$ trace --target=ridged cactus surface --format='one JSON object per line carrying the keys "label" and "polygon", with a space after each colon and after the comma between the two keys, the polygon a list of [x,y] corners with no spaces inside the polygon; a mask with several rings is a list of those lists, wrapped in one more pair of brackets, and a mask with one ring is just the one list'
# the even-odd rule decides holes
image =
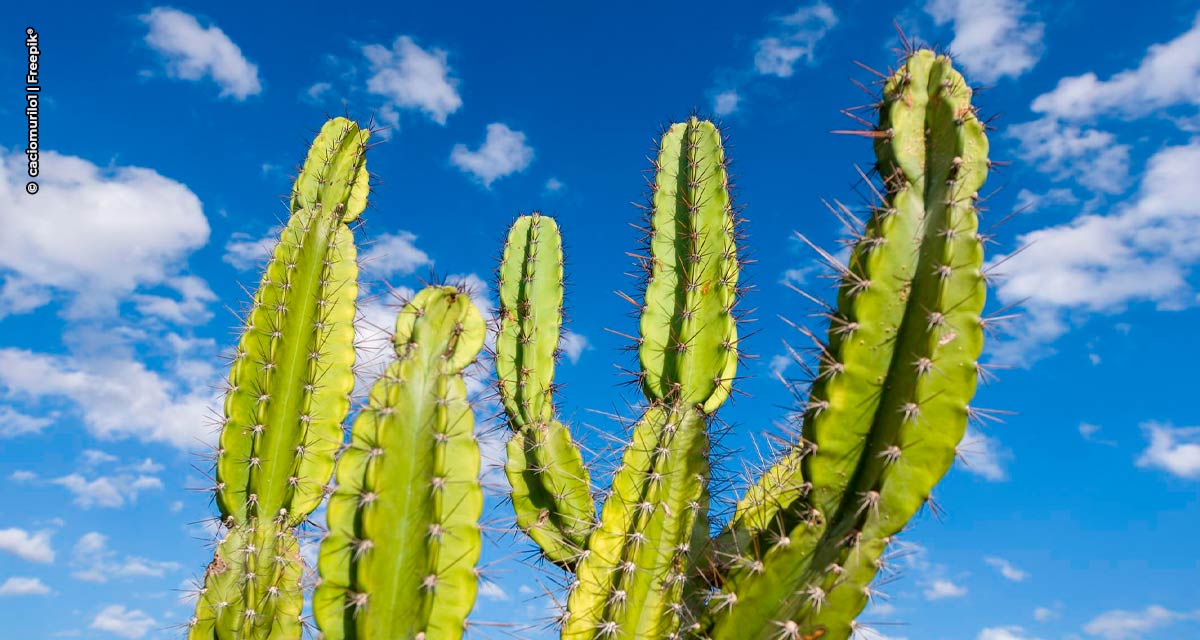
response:
{"label": "ridged cactus surface", "polygon": [[587,529],[592,504],[579,499],[588,483],[578,449],[555,417],[552,399],[555,348],[561,327],[562,263],[557,224],[540,214],[519,218],[511,230],[501,267],[501,340],[497,344],[498,383],[513,434],[508,465],[518,523],[554,562],[576,573],[562,620],[562,637],[569,640],[691,638],[718,640],[845,640],[861,628],[854,621],[869,599],[887,547],[924,504],[952,462],[967,425],[979,367],[985,294],[982,242],[977,228],[976,196],[988,173],[987,137],[971,103],[972,91],[947,57],[917,49],[884,84],[874,141],[881,187],[845,265],[821,250],[841,276],[836,303],[825,310],[829,323],[825,340],[809,335],[817,343],[813,382],[799,415],[798,438],[741,498],[733,516],[715,539],[708,538],[710,421],[730,393],[737,367],[738,337],[734,308],[739,271],[736,225],[720,132],[710,123],[693,118],[670,127],[662,138],[654,168],[637,349],[647,406],[617,467],[594,529]]}
{"label": "ridged cactus surface", "polygon": [[421,290],[400,312],[394,336],[395,359],[371,389],[369,403],[355,419],[350,444],[338,460],[335,489],[328,506],[328,534],[321,546],[318,564],[321,580],[314,595],[313,614],[325,640],[391,640],[401,638],[448,640],[461,638],[476,596],[475,566],[482,546],[478,522],[484,502],[479,482],[480,458],[463,372],[483,347],[486,331],[483,318],[467,294],[454,287],[442,286]]}
{"label": "ridged cactus surface", "polygon": [[290,198],[291,213],[265,269],[233,359],[216,459],[216,500],[226,532],[206,573],[188,638],[226,640],[299,638],[302,604],[298,547],[293,531],[320,503],[342,440],[342,423],[348,413],[353,385],[355,300],[357,295],[356,249],[349,224],[365,209],[368,187],[365,154],[369,133],[350,120],[338,117],[327,122],[318,134],[298,176]]}

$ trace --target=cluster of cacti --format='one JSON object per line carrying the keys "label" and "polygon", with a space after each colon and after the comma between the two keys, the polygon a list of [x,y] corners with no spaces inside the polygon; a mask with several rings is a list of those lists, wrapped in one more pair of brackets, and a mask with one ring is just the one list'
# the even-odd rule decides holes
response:
{"label": "cluster of cacti", "polygon": [[983,255],[974,202],[988,171],[987,141],[970,101],[972,91],[946,57],[924,50],[912,52],[884,86],[874,138],[882,189],[852,247],[848,266],[828,257],[841,276],[836,306],[827,306],[828,340],[818,340],[811,390],[799,415],[801,436],[739,501],[734,516],[715,539],[709,537],[709,423],[730,392],[739,352],[734,304],[738,296],[737,220],[729,195],[721,135],[711,123],[694,118],[668,128],[659,146],[647,219],[640,335],[635,339],[646,406],[614,475],[598,518],[594,515],[579,451],[554,415],[551,395],[563,297],[561,241],[554,220],[536,214],[519,219],[510,232],[500,272],[501,321],[496,357],[500,394],[513,431],[507,469],[518,523],[538,543],[549,560],[576,573],[562,620],[562,637],[569,640],[678,638],[747,639],[848,638],[868,599],[886,547],[924,503],[951,463],[966,427],[982,343]]}
{"label": "cluster of cacti", "polygon": [[[738,365],[739,218],[732,202],[722,132],[695,116],[664,131],[654,163],[641,266],[640,333],[634,338],[644,403],[598,514],[584,455],[554,411],[555,363],[563,330],[564,273],[562,241],[556,221],[538,213],[520,217],[509,230],[500,267],[495,365],[498,394],[511,431],[505,468],[517,522],[553,564],[575,574],[560,621],[563,639],[844,640],[852,635],[892,540],[919,510],[950,465],[967,425],[979,367],[985,290],[975,200],[989,169],[985,132],[970,102],[972,92],[946,56],[918,49],[884,83],[873,137],[881,187],[844,265],[821,251],[840,276],[836,305],[826,306],[827,337],[816,341],[811,388],[797,416],[799,436],[746,492],[717,536],[710,535],[711,433],[717,411],[731,394]],[[322,128],[295,184],[289,221],[262,278],[234,358],[216,462],[216,496],[225,530],[202,586],[188,639],[294,639],[303,631],[302,565],[295,530],[330,492],[312,611],[322,637],[329,640],[458,639],[475,600],[482,505],[480,459],[463,372],[483,347],[487,331],[482,315],[464,292],[454,287],[429,286],[402,307],[392,339],[396,357],[374,384],[347,440],[342,429],[354,384],[355,246],[349,226],[367,203],[366,131],[339,117]]]}
{"label": "cluster of cacti", "polygon": [[270,258],[246,318],[245,330],[234,355],[215,463],[215,497],[221,513],[222,534],[199,591],[195,613],[189,624],[189,640],[298,640],[304,628],[303,567],[295,530],[323,500],[336,463],[336,489],[328,502],[328,532],[321,546],[313,613],[325,639],[459,638],[474,601],[482,495],[478,480],[480,461],[462,370],[478,356],[486,332],[483,317],[466,294],[453,287],[428,287],[403,306],[393,338],[397,358],[374,385],[367,406],[359,411],[348,447],[341,427],[349,412],[354,384],[357,261],[351,224],[365,208],[369,180],[365,165],[368,132],[349,120],[335,117],[321,129],[298,176],[291,197],[291,215]]}

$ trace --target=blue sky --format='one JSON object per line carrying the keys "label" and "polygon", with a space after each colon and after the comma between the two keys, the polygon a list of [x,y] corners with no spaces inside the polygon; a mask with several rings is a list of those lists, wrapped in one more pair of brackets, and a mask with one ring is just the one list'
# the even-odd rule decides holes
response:
{"label": "blue sky", "polygon": [[[363,277],[370,292],[417,286],[431,274],[474,282],[484,297],[507,222],[535,207],[560,218],[568,248],[570,326],[561,411],[582,432],[619,428],[597,413],[633,399],[612,363],[627,364],[613,334],[634,326],[612,291],[634,287],[626,276],[647,156],[660,125],[699,109],[722,116],[730,134],[738,199],[746,208],[755,329],[742,397],[724,411],[742,458],[754,459],[753,440],[784,418],[789,398],[771,371],[788,375],[778,314],[801,320],[812,310],[782,286],[785,280],[830,294],[813,255],[790,236],[795,229],[832,248],[839,234],[820,197],[856,202],[854,166],[873,162],[865,140],[827,133],[854,125],[837,110],[869,101],[848,79],[872,80],[852,59],[882,68],[895,61],[893,18],[917,39],[949,46],[973,82],[992,86],[976,100],[986,114],[1002,113],[992,137],[993,157],[1013,162],[991,176],[986,224],[1020,207],[1025,211],[997,231],[992,261],[1030,246],[999,266],[991,307],[1016,306],[1023,314],[988,344],[989,359],[1012,368],[978,394],[979,405],[1017,412],[969,436],[965,457],[936,492],[943,516],[922,515],[905,538],[904,575],[885,589],[892,597],[863,615],[885,639],[972,640],[1200,638],[1200,557],[1191,534],[1200,528],[1200,412],[1194,402],[1200,214],[1200,14],[1190,1],[1038,3],[1026,0],[858,1],[815,3],[608,2],[602,10],[463,3],[335,9],[311,3],[59,3],[5,8],[0,91],[0,508],[0,615],[11,638],[169,638],[190,612],[185,585],[207,562],[205,518],[212,514],[192,452],[212,435],[206,418],[223,372],[217,355],[234,342],[232,314],[252,283],[295,167],[324,115],[346,113],[390,125],[389,140],[369,157],[380,182],[360,236],[370,259]],[[520,564],[527,543],[505,535],[485,549],[491,579],[473,616],[481,621],[534,623],[551,609],[542,589],[555,578]],[[22,32],[30,25],[42,34],[41,191],[26,195]],[[387,326],[394,309],[376,295],[361,305],[366,318]],[[480,626],[479,637],[499,637],[498,628]],[[508,516],[496,499],[491,519]]]}

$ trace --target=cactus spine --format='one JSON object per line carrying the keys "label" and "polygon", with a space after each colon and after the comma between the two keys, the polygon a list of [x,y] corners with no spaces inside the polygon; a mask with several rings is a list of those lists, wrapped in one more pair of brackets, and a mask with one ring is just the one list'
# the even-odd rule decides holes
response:
{"label": "cactus spine", "polygon": [[249,311],[233,361],[216,458],[216,499],[226,531],[206,572],[189,633],[190,640],[219,639],[299,638],[301,630],[301,565],[294,530],[320,503],[342,438],[341,424],[347,414],[354,381],[352,370],[357,267],[353,234],[348,226],[365,208],[369,178],[364,164],[368,132],[349,120],[336,117],[325,124],[316,138],[291,192],[289,219],[267,265]]}
{"label": "cactus spine", "polygon": [[373,386],[368,405],[359,414],[353,426],[351,443],[338,460],[335,489],[328,506],[329,533],[321,546],[318,566],[322,580],[314,595],[314,615],[325,640],[389,640],[399,638],[450,640],[461,638],[476,595],[475,565],[481,548],[479,524],[483,501],[479,480],[480,460],[463,372],[482,349],[486,333],[485,321],[467,294],[451,286],[424,288],[400,312],[393,341],[397,358]]}
{"label": "cactus spine", "polygon": [[581,539],[590,506],[577,502],[588,476],[578,469],[579,452],[553,417],[550,392],[562,297],[560,243],[554,221],[537,215],[520,218],[510,234],[501,268],[502,325],[496,356],[500,391],[513,433],[508,466],[518,521],[552,561],[576,571],[561,634],[566,640],[688,638],[846,640],[859,628],[854,621],[869,598],[887,546],[926,501],[952,462],[969,417],[981,352],[985,286],[975,200],[988,172],[987,141],[966,83],[947,57],[920,49],[910,53],[884,86],[875,138],[876,166],[885,186],[845,266],[835,262],[841,276],[836,306],[827,308],[828,340],[818,340],[816,376],[800,415],[800,438],[741,498],[731,521],[714,541],[708,541],[708,423],[730,392],[737,364],[736,302],[738,269],[735,225],[719,131],[710,123],[694,119],[672,126],[661,140],[649,214],[647,272],[638,343],[641,382],[649,407],[636,425],[594,529]]}

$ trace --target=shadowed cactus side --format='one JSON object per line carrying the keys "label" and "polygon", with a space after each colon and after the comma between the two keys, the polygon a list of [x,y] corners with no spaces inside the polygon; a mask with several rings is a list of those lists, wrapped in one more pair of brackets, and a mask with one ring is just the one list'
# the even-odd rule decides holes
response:
{"label": "shadowed cactus side", "polygon": [[972,91],[945,56],[918,49],[884,83],[877,128],[870,132],[883,185],[845,265],[818,249],[841,276],[836,305],[827,307],[828,339],[818,339],[812,385],[801,411],[798,438],[744,495],[731,520],[714,540],[709,538],[709,422],[729,394],[737,363],[737,276],[736,219],[730,202],[720,133],[712,124],[694,118],[671,127],[661,139],[648,218],[644,290],[637,346],[647,406],[617,469],[598,520],[592,515],[587,474],[568,431],[556,421],[552,405],[553,357],[561,327],[562,281],[561,241],[554,220],[536,214],[518,219],[510,232],[500,270],[501,326],[496,358],[500,395],[513,432],[507,467],[517,519],[549,560],[576,573],[562,619],[562,638],[572,640],[642,640],[689,637],[716,640],[844,640],[864,628],[854,621],[872,594],[870,584],[884,565],[884,550],[922,506],[951,464],[967,423],[980,365],[985,287],[975,201],[989,169],[984,128],[970,102]]}

